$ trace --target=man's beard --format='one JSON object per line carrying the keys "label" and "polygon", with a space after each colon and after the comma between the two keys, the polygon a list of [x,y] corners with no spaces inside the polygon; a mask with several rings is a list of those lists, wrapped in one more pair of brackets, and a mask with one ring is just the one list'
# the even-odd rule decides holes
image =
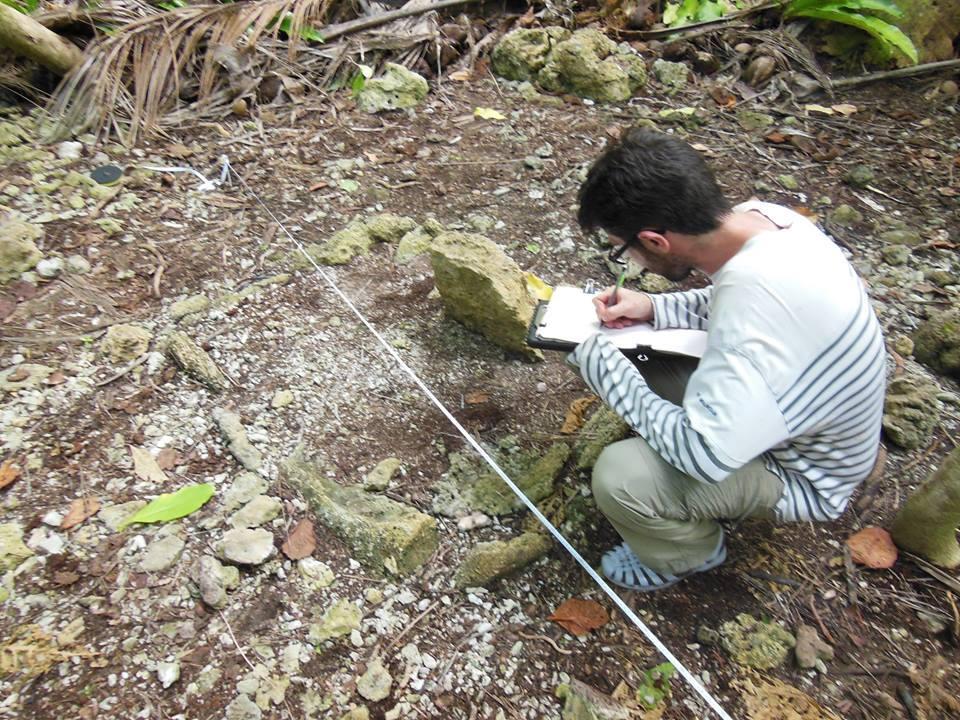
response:
{"label": "man's beard", "polygon": [[654,264],[648,264],[647,268],[661,275],[674,282],[678,282],[687,278],[692,272],[694,268],[686,263],[677,259]]}

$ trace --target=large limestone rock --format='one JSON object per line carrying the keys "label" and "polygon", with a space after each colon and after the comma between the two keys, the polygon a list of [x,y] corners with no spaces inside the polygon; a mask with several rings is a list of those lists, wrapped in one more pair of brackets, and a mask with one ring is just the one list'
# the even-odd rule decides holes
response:
{"label": "large limestone rock", "polygon": [[579,30],[573,33],[560,28],[516,30],[505,36],[494,50],[492,56],[492,66],[496,73],[511,80],[535,82],[546,90],[562,93],[570,93],[599,101],[616,102],[629,99],[638,89],[646,84],[647,76],[645,63],[629,46],[616,44],[598,31],[590,29]]}
{"label": "large limestone rock", "polygon": [[223,391],[229,387],[229,382],[214,362],[205,351],[201,348],[185,333],[178,331],[171,334],[167,347],[167,351],[176,363],[189,375],[214,391]]}
{"label": "large limestone rock", "polygon": [[500,347],[532,357],[539,357],[539,353],[525,346],[526,333],[534,310],[534,303],[527,291],[522,271],[497,245],[483,236],[458,232],[449,232],[438,235],[431,248],[431,259],[438,290],[449,314],[469,328],[478,332]]}
{"label": "large limestone rock", "polygon": [[19,220],[13,219],[0,223],[0,286],[18,278],[21,273],[29,271],[40,261],[42,254],[35,242],[43,237],[44,232],[42,227]]}
{"label": "large limestone rock", "polygon": [[614,102],[624,101],[632,97],[635,91],[646,84],[646,67],[642,59],[629,48],[621,48],[596,30],[587,29],[576,32],[568,39],[558,44],[538,76],[538,82],[545,89],[558,92],[570,92],[579,96],[599,101]]}
{"label": "large limestone rock", "polygon": [[309,462],[298,452],[283,462],[282,471],[289,482],[301,491],[319,520],[339,536],[349,547],[357,559],[381,573],[385,570],[394,575],[406,575],[418,568],[431,557],[439,545],[436,519],[409,506],[380,495],[366,492],[362,486],[342,486],[326,477],[323,469]]}
{"label": "large limestone rock", "polygon": [[919,327],[914,337],[915,346],[914,353],[916,358],[939,372],[960,377],[960,309],[953,309],[933,316]]}
{"label": "large limestone rock", "polygon": [[938,389],[936,385],[916,376],[901,376],[891,381],[888,387],[884,406],[883,427],[887,435],[895,444],[906,449],[914,449],[927,446],[940,419],[940,404],[937,398]]}
{"label": "large limestone rock", "polygon": [[528,532],[508,541],[479,542],[466,556],[456,574],[454,580],[456,587],[461,588],[485,586],[497,579],[518,571],[548,553],[553,545],[549,536],[533,532]]}
{"label": "large limestone rock", "polygon": [[109,327],[101,345],[101,350],[115,363],[122,363],[131,362],[146,352],[153,335],[143,327],[127,324],[117,324]]}
{"label": "large limestone rock", "polygon": [[534,80],[546,63],[550,53],[556,45],[570,37],[570,31],[559,27],[524,29],[515,30],[507,34],[494,49],[491,58],[494,72],[507,79],[519,81]]}
{"label": "large limestone rock", "polygon": [[390,110],[411,108],[417,105],[425,98],[429,91],[428,83],[423,77],[398,64],[386,63],[384,73],[381,77],[367,80],[363,88],[358,94],[356,100],[358,108],[365,112],[374,113]]}

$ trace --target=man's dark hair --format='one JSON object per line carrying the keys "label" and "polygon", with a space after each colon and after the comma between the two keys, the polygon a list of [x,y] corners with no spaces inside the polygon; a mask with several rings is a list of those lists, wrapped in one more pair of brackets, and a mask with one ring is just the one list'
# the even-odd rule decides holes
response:
{"label": "man's dark hair", "polygon": [[633,127],[594,162],[579,192],[578,222],[585,231],[602,229],[630,243],[642,229],[668,230],[691,235],[707,233],[719,227],[723,217],[731,211],[731,206],[718,187],[713,175],[700,154],[684,141],[666,134]]}

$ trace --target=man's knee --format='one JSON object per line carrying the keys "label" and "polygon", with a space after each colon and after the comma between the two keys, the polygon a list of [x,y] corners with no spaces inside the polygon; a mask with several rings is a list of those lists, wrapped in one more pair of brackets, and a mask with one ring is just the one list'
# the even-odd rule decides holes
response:
{"label": "man's knee", "polygon": [[594,466],[592,476],[592,490],[598,506],[606,515],[618,507],[629,508],[632,512],[652,515],[656,515],[654,498],[658,493],[658,474],[656,466],[646,456],[645,449],[636,437],[608,445],[600,454]]}

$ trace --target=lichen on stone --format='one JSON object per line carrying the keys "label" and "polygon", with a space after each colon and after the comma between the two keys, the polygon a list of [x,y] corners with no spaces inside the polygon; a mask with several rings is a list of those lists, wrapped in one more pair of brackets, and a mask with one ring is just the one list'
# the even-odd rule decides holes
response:
{"label": "lichen on stone", "polygon": [[884,406],[883,427],[888,437],[897,445],[906,449],[914,449],[926,446],[930,441],[933,431],[939,422],[941,409],[937,396],[939,389],[935,384],[920,377],[907,375],[895,378],[888,384]]}
{"label": "lichen on stone", "polygon": [[960,309],[954,309],[933,315],[921,324],[914,336],[916,358],[939,372],[960,377]]}
{"label": "lichen on stone", "polygon": [[631,427],[607,406],[602,406],[590,417],[580,430],[573,451],[577,470],[587,470],[592,468],[603,449],[609,445],[625,438],[631,433]]}
{"label": "lichen on stone", "polygon": [[32,270],[43,255],[35,243],[45,235],[42,227],[16,219],[10,219],[0,223],[0,285],[16,279],[23,273]]}
{"label": "lichen on stone", "polygon": [[[443,478],[434,485],[433,511],[448,517],[458,518],[477,511],[492,515],[510,514],[524,506],[498,475],[492,472],[481,458],[468,453],[451,453],[449,469]],[[557,478],[570,454],[570,448],[564,443],[553,444],[545,454],[534,448],[526,449],[518,447],[515,436],[508,436],[500,440],[497,447],[491,450],[499,466],[534,503],[551,494]]]}
{"label": "lichen on stone", "polygon": [[398,64],[387,62],[385,66],[384,74],[380,77],[367,80],[356,97],[357,107],[364,112],[374,113],[390,110],[412,108],[419,104],[429,92],[429,85],[423,77]]}
{"label": "lichen on stone", "polygon": [[782,664],[787,658],[791,649],[797,644],[794,636],[784,628],[772,622],[761,621],[748,614],[739,614],[735,620],[723,623],[719,631],[721,644],[724,648],[738,664],[762,670],[774,668]]}
{"label": "lichen on stone", "polygon": [[548,536],[538,533],[525,533],[508,541],[481,542],[472,548],[461,564],[454,577],[455,587],[462,588],[484,586],[497,579],[520,570],[549,552],[552,546],[552,541]]}
{"label": "lichen on stone", "polygon": [[359,630],[362,617],[362,610],[347,599],[341,599],[326,610],[320,620],[309,627],[308,632],[308,640],[313,643],[318,644],[325,641],[348,635],[354,630]]}

